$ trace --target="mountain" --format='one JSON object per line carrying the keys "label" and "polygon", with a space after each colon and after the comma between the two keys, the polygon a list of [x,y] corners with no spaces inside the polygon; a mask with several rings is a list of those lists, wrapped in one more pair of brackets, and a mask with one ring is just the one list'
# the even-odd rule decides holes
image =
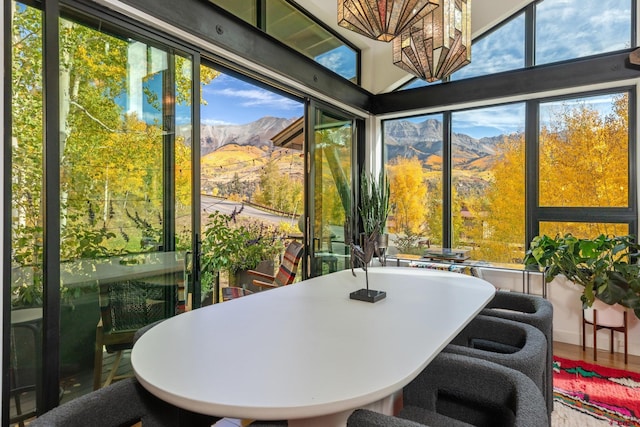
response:
{"label": "mountain", "polygon": [[[436,164],[441,162],[443,143],[442,139],[443,131],[442,122],[434,119],[429,119],[418,123],[405,120],[384,121],[384,131],[387,154],[389,159],[397,157],[411,157],[416,156],[424,163]],[[452,139],[454,162],[464,168],[472,169],[475,163],[484,163],[486,168],[486,162],[481,161],[492,158],[496,154],[495,146],[503,137],[497,137],[477,139],[464,134],[454,133]]]}
{"label": "mountain", "polygon": [[[240,125],[201,125],[200,138],[201,155],[204,156],[228,144],[235,144],[239,146],[270,147],[273,145],[270,140],[273,136],[277,134],[294,122],[296,118],[289,119],[266,116],[252,122]],[[191,142],[190,127],[178,127],[177,136],[181,136],[185,138],[185,143],[191,147]]]}
{"label": "mountain", "polygon": [[[430,166],[438,169],[442,168],[443,126],[441,120],[429,119],[421,122],[414,122],[406,120],[392,120],[384,122],[385,143],[388,159],[417,156],[425,166]],[[273,144],[270,139],[293,123],[297,118],[288,119],[266,116],[255,121],[241,125],[202,125],[200,145],[203,157],[231,144],[240,147],[255,147],[263,150],[272,148]],[[495,148],[504,136],[477,139],[465,134],[454,133],[452,137],[453,153],[453,160],[456,167],[469,170],[485,170],[498,159]],[[176,135],[184,137],[187,145],[191,146],[190,127],[179,127]]]}

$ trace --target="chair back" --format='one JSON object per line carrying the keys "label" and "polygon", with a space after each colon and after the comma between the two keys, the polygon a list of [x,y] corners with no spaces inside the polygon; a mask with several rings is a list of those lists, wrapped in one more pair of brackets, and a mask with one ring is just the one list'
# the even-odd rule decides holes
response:
{"label": "chair back", "polygon": [[[220,418],[193,413],[176,407],[156,397],[147,391],[133,377],[115,383],[109,386],[81,396],[55,408],[33,420],[29,425],[35,427],[116,427],[138,425],[139,421],[143,426],[156,427],[171,427],[179,425],[211,425],[220,420]],[[194,424],[195,420],[202,422],[202,424]]]}
{"label": "chair back", "polygon": [[496,292],[492,301],[490,301],[480,314],[507,319],[531,325],[537,328],[545,335],[547,343],[547,356],[545,366],[545,374],[544,387],[549,419],[551,419],[554,404],[553,389],[553,306],[550,301],[540,296],[525,294],[517,292]]}
{"label": "chair back", "polygon": [[274,279],[274,285],[279,286],[284,286],[293,283],[296,276],[297,268],[303,253],[303,245],[299,242],[293,241],[288,245],[283,257],[282,262]]}
{"label": "chair back", "polygon": [[100,289],[99,300],[104,331],[106,333],[126,331],[134,331],[142,327],[175,314],[175,306],[171,307],[170,299],[167,294],[169,287],[148,284],[138,281],[127,281],[101,285]]}

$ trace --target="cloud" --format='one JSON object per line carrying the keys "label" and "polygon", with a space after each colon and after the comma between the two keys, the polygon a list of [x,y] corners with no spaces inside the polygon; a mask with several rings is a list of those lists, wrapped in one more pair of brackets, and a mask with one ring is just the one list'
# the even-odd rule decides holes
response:
{"label": "cloud", "polygon": [[456,112],[453,113],[452,120],[453,131],[457,133],[466,133],[476,138],[506,134],[524,131],[525,117],[525,103],[516,103],[507,105]]}
{"label": "cloud", "polygon": [[536,63],[540,64],[587,56],[608,51],[613,51],[630,47],[631,16],[630,1],[610,0],[572,0],[574,1],[554,2],[548,1],[542,2],[537,6],[536,25],[537,34],[536,39]]}
{"label": "cloud", "polygon": [[350,79],[354,78],[356,74],[356,59],[355,52],[346,46],[344,45],[320,55],[315,58],[316,62],[333,71],[345,78]]}
{"label": "cloud", "polygon": [[340,53],[334,52],[328,53],[318,57],[315,59],[318,63],[331,70],[337,71],[343,66],[344,60],[343,56]]}
{"label": "cloud", "polygon": [[[239,106],[248,108],[255,107],[269,108],[279,110],[300,110],[302,104],[293,100],[240,81],[231,82],[225,87],[219,88],[220,84],[216,84],[215,79],[213,84],[203,87],[203,97],[210,103],[216,103],[223,102],[227,103],[232,102]],[[231,98],[223,101],[215,99],[220,97]]]}
{"label": "cloud", "polygon": [[494,31],[479,40],[472,45],[471,59],[471,63],[452,75],[452,80],[456,80],[516,69],[524,67],[524,48],[525,44],[524,35],[524,14],[521,14]]}
{"label": "cloud", "polygon": [[218,120],[213,118],[204,118],[201,120],[201,124],[212,126],[229,126],[236,125],[239,123],[235,123],[222,120]]}
{"label": "cloud", "polygon": [[552,123],[557,120],[557,117],[567,110],[571,110],[582,107],[597,111],[602,119],[613,112],[613,102],[617,94],[607,94],[588,97],[575,98],[548,102],[540,105],[540,121],[543,126],[548,126]]}

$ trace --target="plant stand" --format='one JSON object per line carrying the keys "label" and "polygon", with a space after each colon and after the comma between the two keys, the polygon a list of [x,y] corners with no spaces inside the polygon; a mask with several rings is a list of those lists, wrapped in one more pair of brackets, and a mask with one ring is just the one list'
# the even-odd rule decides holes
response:
{"label": "plant stand", "polygon": [[361,263],[365,274],[366,287],[350,293],[350,299],[353,299],[373,303],[381,300],[386,297],[386,291],[371,290],[369,289],[368,276],[368,265],[371,260],[375,247],[374,241],[378,238],[377,231],[376,233],[363,241],[364,250],[359,246],[351,242],[350,246],[351,250],[351,255],[350,260],[352,273],[355,278],[356,275],[354,269],[355,263]]}

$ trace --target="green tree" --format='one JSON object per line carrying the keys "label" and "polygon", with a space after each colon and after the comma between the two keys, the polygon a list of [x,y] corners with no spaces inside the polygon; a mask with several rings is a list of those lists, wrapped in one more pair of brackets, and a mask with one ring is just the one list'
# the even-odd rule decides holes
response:
{"label": "green tree", "polygon": [[[129,62],[133,60],[132,51],[140,47],[141,43],[98,31],[63,18],[60,22],[60,89],[61,235],[63,259],[86,256],[88,248],[80,248],[80,229],[92,234],[91,241],[95,243],[102,235],[101,245],[106,253],[123,250],[140,250],[139,237],[147,230],[135,230],[136,224],[127,218],[137,216],[153,228],[160,229],[162,206],[162,150],[163,132],[161,120],[148,120],[123,110],[123,100],[130,95]],[[21,263],[31,262],[41,239],[41,192],[43,147],[42,142],[42,33],[41,12],[31,7],[16,8],[14,4],[12,45],[13,67],[13,152],[14,198],[13,241],[15,260]],[[183,139],[176,138],[176,194],[179,205],[190,205],[191,179],[190,150]],[[191,62],[188,58],[160,52],[175,64],[175,102],[188,106],[191,102]],[[156,109],[155,117],[162,117],[161,101],[165,99],[154,88],[161,75],[156,73],[143,78],[142,84],[148,108]],[[218,75],[217,71],[203,66],[201,70],[201,84],[206,84]],[[155,56],[159,50],[148,51]]]}
{"label": "green tree", "polygon": [[303,184],[300,180],[282,171],[280,167],[280,163],[278,158],[267,161],[260,172],[259,187],[254,196],[256,203],[273,208],[282,212],[293,213],[300,210],[302,203]]}

